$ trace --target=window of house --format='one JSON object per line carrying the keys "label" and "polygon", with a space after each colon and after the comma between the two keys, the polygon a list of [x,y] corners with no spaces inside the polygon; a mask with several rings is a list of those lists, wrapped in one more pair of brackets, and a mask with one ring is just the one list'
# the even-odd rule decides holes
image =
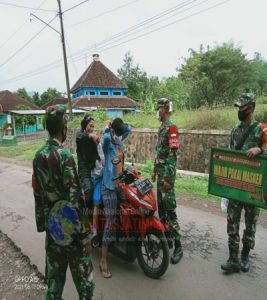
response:
{"label": "window of house", "polygon": [[100,95],[108,95],[108,92],[104,91],[100,92]]}
{"label": "window of house", "polygon": [[89,94],[91,95],[95,95],[95,92],[94,91],[90,91]]}
{"label": "window of house", "polygon": [[116,91],[112,93],[114,94],[112,95],[119,95],[120,97],[121,93],[120,91]]}

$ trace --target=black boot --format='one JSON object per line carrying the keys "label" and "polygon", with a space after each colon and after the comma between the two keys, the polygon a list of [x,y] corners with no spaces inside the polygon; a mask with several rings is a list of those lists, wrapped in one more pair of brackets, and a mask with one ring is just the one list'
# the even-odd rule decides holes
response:
{"label": "black boot", "polygon": [[250,264],[249,257],[250,248],[245,246],[244,246],[241,253],[241,259],[240,266],[242,271],[244,272],[248,272],[250,268]]}
{"label": "black boot", "polygon": [[239,272],[240,272],[240,266],[238,258],[238,252],[230,250],[229,253],[230,253],[229,258],[226,263],[221,265],[221,269],[226,272],[228,273]]}
{"label": "black boot", "polygon": [[174,264],[178,264],[181,259],[183,255],[182,247],[180,241],[175,240],[175,248],[173,253],[171,257],[171,263]]}

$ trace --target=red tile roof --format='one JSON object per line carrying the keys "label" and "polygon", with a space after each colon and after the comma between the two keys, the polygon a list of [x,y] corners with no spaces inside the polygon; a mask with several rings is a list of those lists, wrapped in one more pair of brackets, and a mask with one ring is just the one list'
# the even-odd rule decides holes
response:
{"label": "red tile roof", "polygon": [[6,112],[12,110],[16,110],[16,107],[19,105],[24,105],[29,107],[30,109],[37,110],[40,108],[31,102],[7,90],[4,91],[0,91],[0,103],[4,112]]}
{"label": "red tile roof", "polygon": [[71,93],[78,89],[83,87],[102,88],[126,88],[126,85],[111,71],[101,62],[98,60],[93,60],[93,61],[74,85],[71,89]]}
{"label": "red tile roof", "polygon": [[68,99],[66,98],[55,98],[55,99],[41,106],[42,109],[46,109],[48,106],[60,104],[66,104],[68,103]]}
{"label": "red tile roof", "polygon": [[76,100],[74,100],[72,106],[75,107],[87,107],[108,108],[128,108],[139,107],[138,103],[132,99],[127,97],[121,96],[114,97],[114,96],[110,97],[106,96],[90,96],[90,98],[86,97],[81,97]]}

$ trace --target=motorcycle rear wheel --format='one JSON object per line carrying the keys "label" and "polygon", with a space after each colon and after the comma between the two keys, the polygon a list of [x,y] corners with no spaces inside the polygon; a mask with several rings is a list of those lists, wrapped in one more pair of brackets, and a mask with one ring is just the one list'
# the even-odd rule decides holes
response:
{"label": "motorcycle rear wheel", "polygon": [[169,250],[165,235],[161,232],[157,230],[148,230],[145,236],[137,245],[137,256],[138,262],[145,275],[151,278],[157,279],[163,275],[166,271],[168,267],[169,263]]}

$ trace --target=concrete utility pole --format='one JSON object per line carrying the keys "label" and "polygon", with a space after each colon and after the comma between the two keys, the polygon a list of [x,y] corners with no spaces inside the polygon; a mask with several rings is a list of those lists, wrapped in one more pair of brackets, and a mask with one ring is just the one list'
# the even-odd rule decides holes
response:
{"label": "concrete utility pole", "polygon": [[59,16],[61,28],[61,38],[63,50],[63,54],[65,71],[66,82],[67,92],[68,101],[69,115],[70,119],[72,119],[72,110],[71,101],[70,88],[69,79],[68,68],[66,52],[65,44],[64,31],[62,14],[61,5],[61,1],[59,0],[57,0],[59,8]]}

